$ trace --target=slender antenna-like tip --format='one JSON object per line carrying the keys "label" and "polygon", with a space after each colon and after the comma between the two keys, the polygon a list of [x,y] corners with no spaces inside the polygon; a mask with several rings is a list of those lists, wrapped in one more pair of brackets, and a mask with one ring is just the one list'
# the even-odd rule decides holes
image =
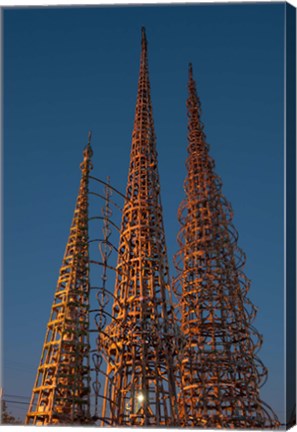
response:
{"label": "slender antenna-like tip", "polygon": [[189,69],[188,67],[189,73],[189,79],[192,79],[193,77],[193,69],[191,61],[189,64]]}
{"label": "slender antenna-like tip", "polygon": [[89,129],[88,136],[88,142],[90,145],[92,136],[92,131],[90,130]]}
{"label": "slender antenna-like tip", "polygon": [[83,161],[80,166],[82,171],[85,173],[88,172],[84,170],[92,170],[93,166],[90,160],[91,159],[93,155],[93,151],[91,146],[91,142],[92,132],[93,131],[89,130],[88,135],[88,142],[83,151],[83,155],[84,157]]}
{"label": "slender antenna-like tip", "polygon": [[143,25],[141,28],[141,35],[142,45],[143,43],[146,47],[147,42],[146,35],[145,27]]}

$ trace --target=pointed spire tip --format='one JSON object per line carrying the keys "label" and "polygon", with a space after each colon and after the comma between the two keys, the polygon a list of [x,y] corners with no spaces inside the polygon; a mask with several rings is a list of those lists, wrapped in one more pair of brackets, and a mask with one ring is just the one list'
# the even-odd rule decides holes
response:
{"label": "pointed spire tip", "polygon": [[83,152],[84,156],[85,157],[90,159],[93,155],[93,151],[91,145],[92,132],[90,129],[88,132],[88,141],[86,146],[85,147]]}
{"label": "pointed spire tip", "polygon": [[188,70],[189,72],[189,78],[193,78],[193,67],[191,62],[189,62]]}
{"label": "pointed spire tip", "polygon": [[141,37],[142,43],[145,47],[147,44],[146,31],[144,26],[142,26],[141,29]]}

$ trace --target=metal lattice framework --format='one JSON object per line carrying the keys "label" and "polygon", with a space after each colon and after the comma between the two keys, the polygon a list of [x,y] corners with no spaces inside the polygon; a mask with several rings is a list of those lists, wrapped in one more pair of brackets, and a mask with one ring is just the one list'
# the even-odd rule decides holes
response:
{"label": "metal lattice framework", "polygon": [[246,296],[250,283],[242,271],[245,260],[244,254],[237,246],[238,235],[232,223],[232,208],[223,195],[221,179],[214,173],[214,160],[210,157],[201,120],[201,108],[190,64],[188,85],[189,95],[187,100],[188,118],[188,141],[187,176],[184,184],[186,196],[179,209],[178,216],[181,226],[178,238],[179,250],[175,257],[175,263],[178,273],[175,283],[175,291],[180,297],[179,303],[181,318],[181,329],[185,337],[185,345],[179,357],[180,365],[180,377],[179,410],[181,425],[185,427],[226,428],[273,428],[279,425],[277,418],[270,408],[260,399],[259,388],[265,381],[267,371],[256,355],[262,343],[262,338],[251,323],[255,317],[256,309]]}
{"label": "metal lattice framework", "polygon": [[[246,255],[237,247],[238,234],[232,223],[233,216],[231,206],[222,193],[222,182],[214,171],[214,160],[210,157],[201,117],[201,109],[191,65],[189,69],[188,126],[188,153],[185,186],[186,197],[179,207],[178,217],[181,224],[178,240],[180,248],[174,259],[178,274],[172,286],[179,299],[177,309],[181,323],[178,328],[173,307],[161,203],[156,144],[151,102],[146,35],[143,27],[139,80],[126,196],[109,184],[91,176],[92,164],[91,133],[83,155],[81,182],[70,233],[56,289],[26,423],[37,425],[71,425],[146,426],[174,426],[206,428],[276,428],[280,425],[271,408],[260,399],[259,389],[265,382],[268,371],[257,356],[263,340],[252,324],[257,310],[247,297],[250,283],[242,271]],[[93,216],[91,197],[103,202],[102,211],[96,201]],[[114,221],[114,210],[120,211],[122,222]],[[105,185],[103,194],[98,192],[98,183]],[[93,285],[90,282],[90,267],[92,272]],[[110,286],[116,285],[112,294]]]}
{"label": "metal lattice framework", "polygon": [[112,322],[104,329],[99,342],[99,349],[104,348],[108,364],[105,392],[105,404],[102,417],[110,424],[120,426],[164,426],[175,425],[177,420],[173,357],[175,334],[169,279],[167,257],[160,199],[159,176],[157,166],[156,142],[153,121],[148,71],[147,50],[147,42],[144,28],[142,30],[142,45],[137,99],[126,197],[122,218],[113,309],[112,314]]}
{"label": "metal lattice framework", "polygon": [[31,401],[26,420],[26,424],[44,425],[55,424],[90,424],[90,398],[89,335],[89,265],[88,242],[88,193],[89,173],[92,168],[91,158],[92,154],[90,143],[91,134],[89,134],[89,141],[84,151],[84,158],[81,166],[82,176],[75,211],[55,293],[36,379],[33,389]]}
{"label": "metal lattice framework", "polygon": [[[118,248],[114,245],[119,243],[120,223],[120,219],[122,212],[122,203],[126,198],[122,193],[110,185],[109,177],[106,182],[95,177],[89,176],[91,181],[89,195],[90,201],[89,234],[91,284],[90,289],[90,308],[89,312],[90,330],[90,359],[91,381],[91,397],[92,401],[91,405],[92,419],[95,425],[103,424],[107,425],[111,425],[111,418],[101,417],[106,408],[107,401],[104,392],[104,387],[105,381],[112,382],[112,376],[108,375],[108,358],[105,354],[104,345],[101,345],[102,337],[106,336],[105,330],[112,321],[112,307],[114,299],[113,290],[117,271],[116,266],[116,261],[118,253]],[[100,187],[104,186],[103,192],[100,191]],[[94,203],[92,198],[95,198]]]}

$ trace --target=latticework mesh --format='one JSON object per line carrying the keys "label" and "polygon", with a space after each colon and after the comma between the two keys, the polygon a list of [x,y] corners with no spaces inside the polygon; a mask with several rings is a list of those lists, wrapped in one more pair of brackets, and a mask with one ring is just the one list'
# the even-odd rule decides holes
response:
{"label": "latticework mesh", "polygon": [[186,197],[179,207],[178,215],[181,227],[178,237],[179,250],[175,257],[175,263],[178,273],[174,286],[179,299],[181,326],[185,345],[179,357],[180,383],[179,404],[179,413],[182,426],[189,426],[213,428],[270,428],[279,426],[276,416],[264,402],[260,400],[259,389],[266,379],[267,371],[256,354],[262,343],[262,338],[252,324],[257,310],[247,297],[250,284],[242,270],[246,257],[237,245],[238,234],[232,223],[232,208],[222,193],[222,182],[214,171],[214,162],[210,155],[201,120],[201,109],[190,64],[187,104],[188,114],[188,157],[186,162],[187,176],[184,184]]}

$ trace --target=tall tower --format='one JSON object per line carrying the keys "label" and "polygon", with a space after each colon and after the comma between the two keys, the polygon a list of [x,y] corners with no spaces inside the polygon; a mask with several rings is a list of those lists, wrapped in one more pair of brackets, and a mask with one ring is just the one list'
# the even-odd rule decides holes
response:
{"label": "tall tower", "polygon": [[175,384],[173,374],[174,326],[169,279],[167,255],[160,197],[159,177],[157,163],[156,141],[153,120],[148,69],[147,48],[147,41],[144,28],[142,28],[142,43],[138,89],[128,180],[126,192],[127,197],[123,210],[114,298],[111,323],[105,330],[105,336],[101,335],[100,345],[104,346],[108,364],[105,398],[107,402],[103,409],[103,418],[110,418],[112,425],[123,426],[164,426],[175,425],[177,416],[176,408]]}
{"label": "tall tower", "polygon": [[237,246],[238,235],[232,224],[232,213],[231,206],[222,194],[220,178],[214,173],[214,161],[210,156],[203,129],[200,104],[190,64],[189,75],[187,107],[188,111],[188,157],[186,162],[187,176],[184,184],[186,196],[179,209],[179,220],[182,225],[178,236],[179,250],[175,258],[178,276],[175,282],[175,289],[180,293],[181,330],[185,337],[186,344],[181,353],[180,360],[180,382],[179,405],[181,426],[188,427],[223,428],[254,428],[275,427],[279,425],[276,417],[267,405],[260,400],[259,389],[264,381],[267,371],[255,354],[262,344],[261,337],[251,324],[255,316],[255,308],[246,296],[250,284],[242,271],[245,259],[243,253]]}
{"label": "tall tower", "polygon": [[32,394],[31,401],[26,420],[26,424],[44,425],[59,424],[84,424],[89,423],[90,412],[89,375],[89,269],[88,242],[88,191],[89,173],[92,168],[91,158],[92,152],[90,142],[91,134],[89,134],[89,141],[84,151],[81,166],[82,176],[75,211],[55,293],[48,324],[40,362]]}

